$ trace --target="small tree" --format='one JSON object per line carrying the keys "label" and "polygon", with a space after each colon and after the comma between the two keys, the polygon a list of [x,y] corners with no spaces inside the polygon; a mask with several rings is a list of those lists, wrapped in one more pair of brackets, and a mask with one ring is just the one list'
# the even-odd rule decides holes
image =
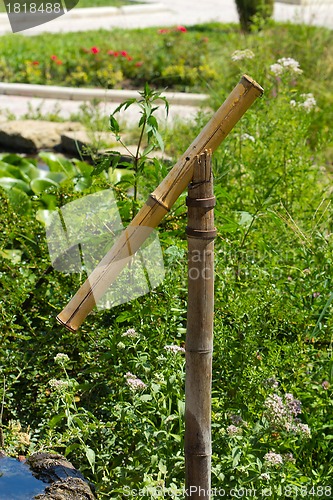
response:
{"label": "small tree", "polygon": [[249,32],[252,24],[259,18],[265,20],[271,17],[273,13],[274,4],[274,0],[236,0],[236,4],[240,22],[243,31]]}

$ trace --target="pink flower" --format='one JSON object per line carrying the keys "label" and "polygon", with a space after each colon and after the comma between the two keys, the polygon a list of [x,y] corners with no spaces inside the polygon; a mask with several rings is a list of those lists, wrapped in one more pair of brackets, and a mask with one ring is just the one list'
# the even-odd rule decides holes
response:
{"label": "pink flower", "polygon": [[136,68],[137,67],[141,67],[143,64],[143,62],[141,61],[139,61],[135,63]]}
{"label": "pink flower", "polygon": [[120,52],[121,56],[126,57],[128,56],[128,53],[126,51],[122,51]]}
{"label": "pink flower", "polygon": [[169,29],[163,28],[158,30],[158,34],[165,34],[169,33]]}
{"label": "pink flower", "polygon": [[98,54],[100,51],[100,49],[98,47],[94,46],[92,48],[91,46],[90,52],[94,54]]}
{"label": "pink flower", "polygon": [[50,59],[51,57],[51,60],[56,61],[57,60],[57,56],[55,55],[51,55]]}
{"label": "pink flower", "polygon": [[186,27],[182,26],[177,26],[176,30],[181,32],[185,32],[183,33],[187,32],[187,31]]}

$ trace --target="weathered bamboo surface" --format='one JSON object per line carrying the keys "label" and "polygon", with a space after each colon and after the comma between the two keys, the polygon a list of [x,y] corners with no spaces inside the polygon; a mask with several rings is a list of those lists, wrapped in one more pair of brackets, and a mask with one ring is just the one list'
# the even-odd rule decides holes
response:
{"label": "weathered bamboo surface", "polygon": [[246,111],[263,92],[262,87],[248,76],[244,75],[225,101],[154,192],[150,196],[145,204],[127,228],[121,235],[114,245],[63,310],[57,317],[58,321],[72,331],[76,331],[128,262],[130,258],[140,247],[149,235],[153,228],[157,226],[192,179],[195,157],[206,149],[215,150],[225,138]]}
{"label": "weathered bamboo surface", "polygon": [[214,211],[215,199],[213,193],[213,185],[211,153],[206,151],[198,156],[194,168],[193,178],[188,190],[188,226],[186,231],[188,240],[188,298],[186,344],[185,414],[185,466],[186,470],[185,487],[190,499],[209,499],[211,487],[211,393],[213,337],[214,291],[214,239],[216,232],[214,225]]}

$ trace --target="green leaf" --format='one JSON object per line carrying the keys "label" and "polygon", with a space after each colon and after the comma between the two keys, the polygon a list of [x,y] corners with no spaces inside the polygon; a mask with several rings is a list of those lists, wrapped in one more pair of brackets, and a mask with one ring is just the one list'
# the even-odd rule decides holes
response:
{"label": "green leaf", "polygon": [[23,172],[21,170],[19,167],[4,163],[5,162],[0,162],[0,177],[9,177],[22,180],[25,182],[30,182],[30,180],[28,176]]}
{"label": "green leaf", "polygon": [[4,177],[0,178],[0,186],[7,190],[11,189],[15,187],[29,194],[31,193],[31,191],[29,185],[25,182],[20,179],[16,179],[9,177]]}
{"label": "green leaf", "polygon": [[156,129],[155,131],[154,129],[153,134],[156,139],[160,149],[163,151],[164,151],[164,142],[161,135],[160,134]]}
{"label": "green leaf", "polygon": [[78,443],[73,443],[69,445],[68,445],[65,450],[64,454],[65,458],[67,456],[75,450],[80,448],[82,446]]}
{"label": "green leaf", "polygon": [[22,251],[13,249],[9,249],[11,250],[0,250],[0,256],[3,258],[10,260],[13,264],[17,264],[20,263],[22,255]]}
{"label": "green leaf", "polygon": [[[113,115],[110,115],[110,128],[113,133],[118,135],[120,130],[119,124],[118,122]],[[117,107],[117,110],[115,112],[119,109]]]}
{"label": "green leaf", "polygon": [[30,198],[25,192],[20,189],[16,188],[18,187],[13,187],[7,192],[7,196],[12,206],[17,214],[25,214],[29,212],[31,208],[31,202]]}
{"label": "green leaf", "polygon": [[75,184],[75,191],[83,191],[91,186],[92,182],[92,178],[90,177],[80,177],[76,183]]}
{"label": "green leaf", "polygon": [[152,396],[149,394],[144,394],[146,395],[142,395],[138,398],[142,401],[145,402],[151,401],[152,400]]}
{"label": "green leaf", "polygon": [[50,179],[33,179],[30,184],[30,186],[32,190],[35,194],[40,194],[47,190],[51,188],[58,188],[59,184],[56,182]]}
{"label": "green leaf", "polygon": [[67,175],[63,172],[49,172],[42,178],[46,179],[50,179],[50,180],[55,182],[58,184],[59,184],[65,180],[67,179]]}
{"label": "green leaf", "polygon": [[51,429],[52,429],[60,422],[65,418],[65,414],[64,413],[60,413],[51,418],[48,423],[48,427]]}
{"label": "green leaf", "polygon": [[95,463],[95,453],[90,447],[86,446],[85,449],[86,456],[91,467],[92,471],[94,471]]}
{"label": "green leaf", "polygon": [[77,174],[77,170],[72,162],[64,157],[51,152],[39,152],[39,157],[49,168],[50,172],[62,172],[66,174],[67,178],[71,178]]}
{"label": "green leaf", "polygon": [[94,169],[94,167],[88,163],[83,161],[77,160],[79,159],[74,159],[73,161],[76,167],[81,174],[85,177],[87,177],[91,175]]}
{"label": "green leaf", "polygon": [[52,213],[53,215],[54,211],[55,210],[41,209],[37,211],[36,216],[36,220],[37,220],[46,226],[46,225],[50,223],[52,218]]}

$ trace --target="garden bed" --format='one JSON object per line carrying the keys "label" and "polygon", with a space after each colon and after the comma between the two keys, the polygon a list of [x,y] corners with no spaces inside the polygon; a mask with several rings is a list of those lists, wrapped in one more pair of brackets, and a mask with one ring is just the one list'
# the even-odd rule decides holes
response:
{"label": "garden bed", "polygon": [[[332,361],[333,246],[332,201],[332,32],[306,26],[274,25],[245,37],[232,26],[210,25],[162,33],[152,30],[104,32],[24,39],[16,36],[16,51],[10,37],[4,37],[1,72],[10,79],[41,78],[44,84],[54,82],[54,74],[48,68],[59,58],[66,76],[82,62],[86,75],[90,75],[88,61],[116,57],[107,50],[127,50],[134,62],[146,56],[141,47],[149,47],[144,76],[157,86],[161,82],[152,71],[158,66],[160,76],[169,63],[182,67],[206,63],[217,72],[217,80],[196,78],[194,84],[177,82],[181,90],[191,88],[210,93],[212,106],[218,107],[245,71],[265,87],[264,96],[248,112],[213,157],[216,202],[215,291],[212,422],[212,488],[223,489],[226,498],[236,491],[251,491],[252,498],[332,497],[333,470],[331,459],[333,388]],[[186,202],[183,194],[158,228],[165,266],[165,280],[147,295],[90,315],[78,333],[67,332],[54,319],[84,281],[84,273],[59,273],[50,264],[42,214],[93,193],[112,188],[124,226],[166,174],[170,166],[160,160],[143,161],[135,174],[119,181],[108,175],[101,165],[87,165],[78,161],[51,162],[53,170],[49,184],[36,182],[34,165],[15,159],[16,164],[5,168],[12,176],[21,175],[25,194],[7,188],[1,191],[0,278],[1,374],[1,423],[7,455],[29,454],[38,447],[64,454],[96,485],[98,498],[151,497],[162,489],[164,496],[184,496],[183,422],[184,418],[184,344],[187,308]],[[166,152],[176,162],[208,120],[204,112],[194,124],[181,124],[171,130],[160,130]],[[127,138],[116,122],[117,113],[110,124],[115,135]],[[197,51],[199,38],[208,51]],[[118,56],[124,65],[132,62],[123,55]],[[157,130],[152,119],[146,132]],[[134,176],[137,198],[133,199]],[[183,51],[186,62],[179,62]],[[88,80],[94,86],[93,75]]]}

